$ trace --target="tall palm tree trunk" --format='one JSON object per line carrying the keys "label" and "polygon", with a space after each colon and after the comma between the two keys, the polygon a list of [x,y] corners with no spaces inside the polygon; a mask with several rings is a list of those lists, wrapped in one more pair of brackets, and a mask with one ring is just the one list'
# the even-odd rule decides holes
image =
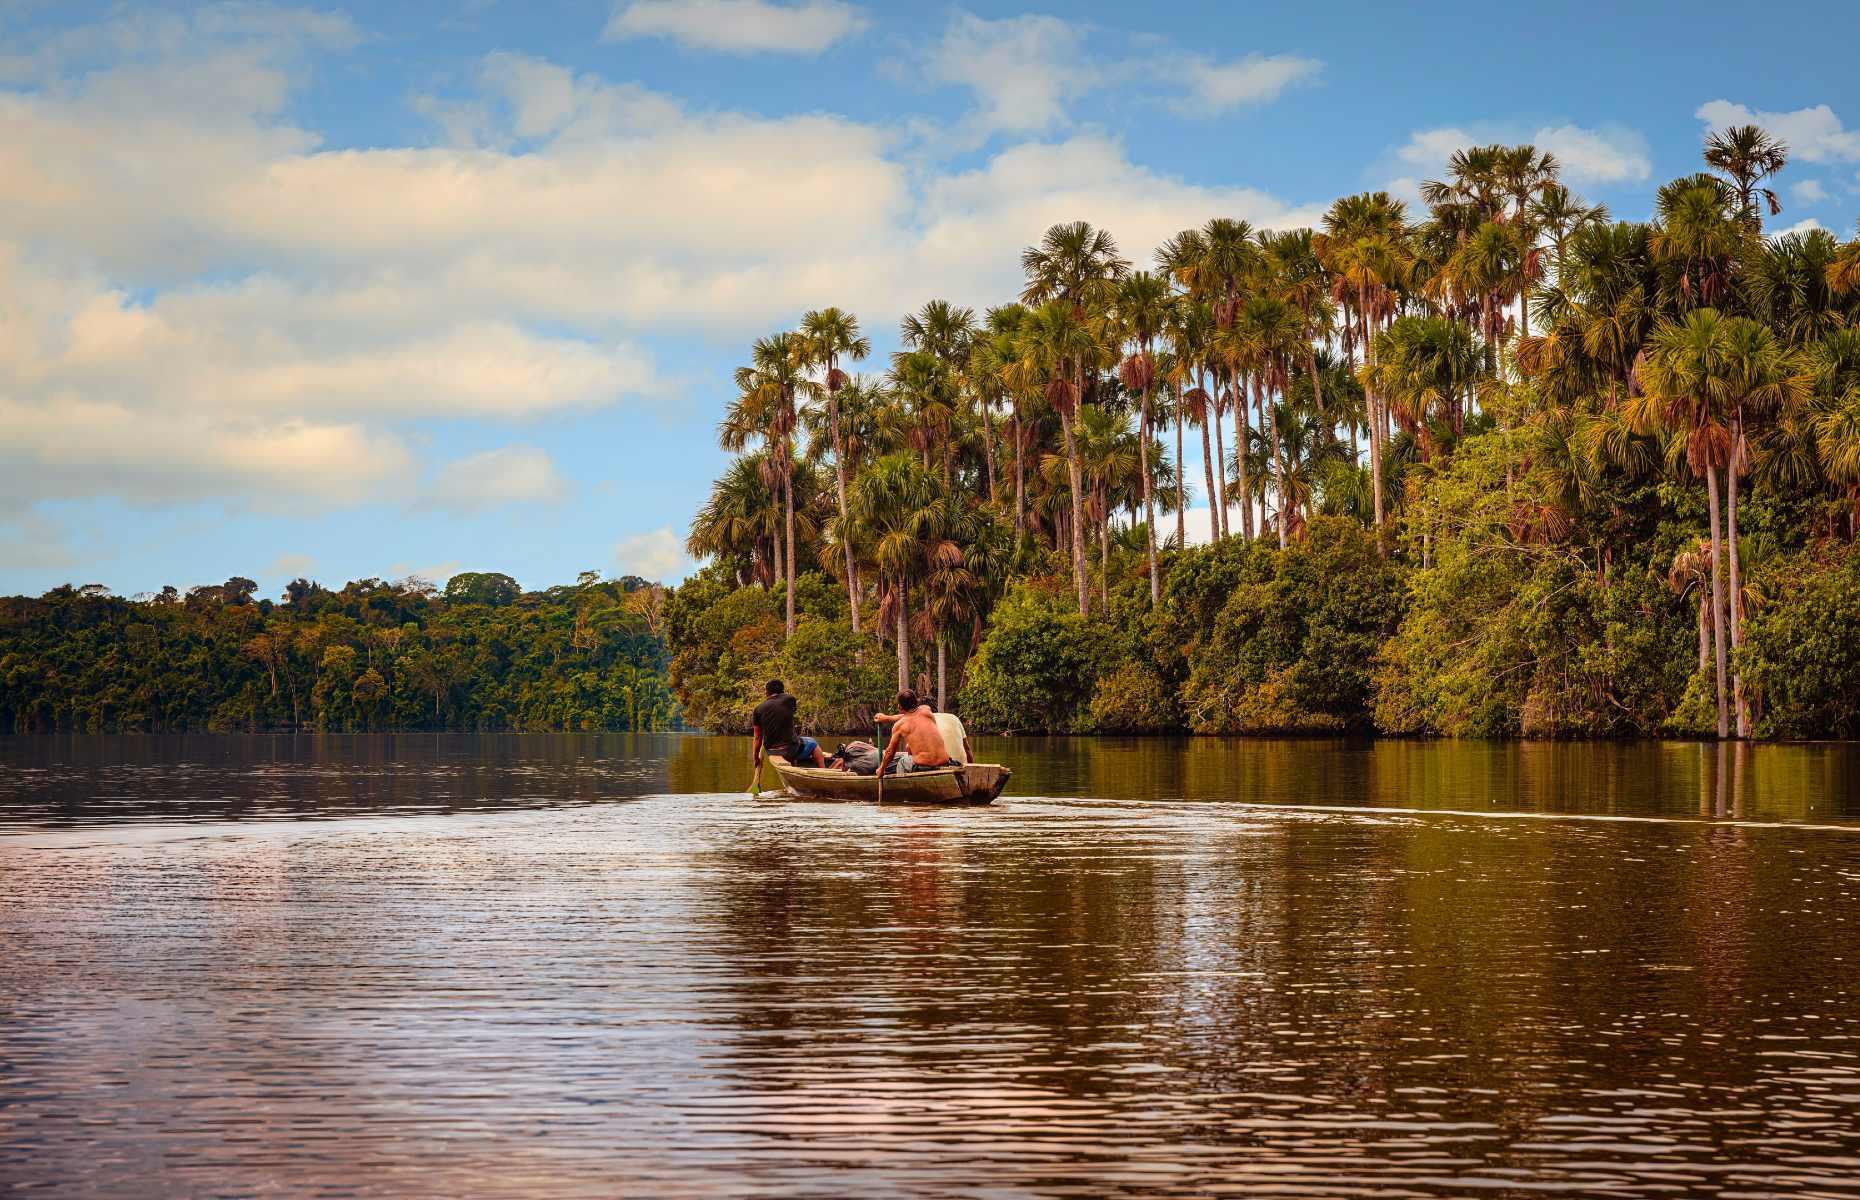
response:
{"label": "tall palm tree trunk", "polygon": [[1214,482],[1218,492],[1218,500],[1211,494],[1211,504],[1215,505],[1218,515],[1219,537],[1226,538],[1230,533],[1229,497],[1226,484],[1227,479],[1224,430],[1221,421],[1220,378],[1217,372],[1215,381],[1217,390],[1212,402],[1212,417],[1215,458]]}
{"label": "tall palm tree trunk", "polygon": [[936,666],[937,674],[936,707],[937,711],[946,711],[946,643],[944,632],[939,627],[936,639]]}
{"label": "tall palm tree trunk", "polygon": [[1249,408],[1246,394],[1247,378],[1236,371],[1232,377],[1232,393],[1236,410],[1235,427],[1235,456],[1239,497],[1242,508],[1241,518],[1242,536],[1248,539],[1255,537],[1258,531],[1254,516],[1247,462],[1250,437]]}
{"label": "tall palm tree trunk", "polygon": [[1177,454],[1175,462],[1178,538],[1178,548],[1186,548],[1185,483],[1185,468],[1183,424],[1186,421],[1179,394],[1177,398],[1175,429]]}
{"label": "tall palm tree trunk", "polygon": [[898,686],[901,691],[910,687],[910,655],[907,613],[907,587],[902,579],[893,583],[897,593],[896,644],[898,667]]}
{"label": "tall palm tree trunk", "polygon": [[1312,385],[1316,410],[1320,418],[1324,417],[1325,409],[1321,382],[1315,359],[1315,354],[1307,344],[1305,354],[1307,372]]}
{"label": "tall palm tree trunk", "polygon": [[795,548],[795,522],[792,481],[792,470],[791,465],[784,477],[786,579],[786,602],[785,637],[792,637],[796,626],[795,603],[795,581],[796,571]]}
{"label": "tall palm tree trunk", "polygon": [[1103,610],[1108,614],[1109,610],[1109,598],[1108,593],[1110,546],[1109,532],[1110,528],[1108,496],[1100,483],[1098,504],[1100,541],[1101,547],[1101,569],[1100,592]]}
{"label": "tall palm tree trunk", "polygon": [[769,564],[769,584],[771,588],[782,581],[784,567],[782,525],[778,519],[773,532],[773,554]]}
{"label": "tall palm tree trunk", "polygon": [[[1741,613],[1741,584],[1738,530],[1738,509],[1739,489],[1736,447],[1741,437],[1741,412],[1733,418],[1733,461],[1726,467],[1727,489],[1727,552],[1729,576],[1728,605],[1731,650],[1736,651],[1743,643]],[[1735,728],[1738,738],[1748,738],[1750,733],[1749,711],[1740,673],[1733,664],[1731,676]]]}
{"label": "tall palm tree trunk", "polygon": [[1071,418],[1063,409],[1060,413],[1068,468],[1071,520],[1070,539],[1078,607],[1081,615],[1089,615],[1089,595],[1085,564],[1083,533],[1083,504],[1081,470]]}
{"label": "tall palm tree trunk", "polygon": [[1720,495],[1716,468],[1708,465],[1705,471],[1708,487],[1708,513],[1711,529],[1711,584],[1716,687],[1717,735],[1719,739],[1727,738],[1729,731],[1727,701],[1727,655],[1725,638],[1724,601],[1721,559]]}
{"label": "tall palm tree trunk", "polygon": [[1204,454],[1204,464],[1208,493],[1211,544],[1220,540],[1221,533],[1213,449],[1210,440],[1209,428],[1212,419],[1211,402],[1204,408],[1200,429]]}
{"label": "tall palm tree trunk", "polygon": [[985,448],[986,483],[989,502],[992,508],[998,504],[996,477],[995,454],[990,406],[983,404],[981,413]]}
{"label": "tall palm tree trunk", "polygon": [[[1365,393],[1370,429],[1370,451],[1374,523],[1379,535],[1384,525],[1383,472],[1381,437],[1377,398],[1374,389],[1366,386]],[[1359,285],[1359,313],[1363,334],[1363,361],[1365,370],[1373,368],[1374,360],[1371,338],[1367,287]]]}
{"label": "tall palm tree trunk", "polygon": [[[851,627],[856,640],[861,631],[858,577],[849,530],[847,495],[847,475],[837,395],[837,389],[829,389],[829,418],[835,460],[837,497],[846,569],[846,583],[848,591]],[[828,372],[829,380],[833,377],[833,368],[830,360]]]}
{"label": "tall palm tree trunk", "polygon": [[1277,499],[1276,530],[1280,549],[1285,549],[1288,541],[1288,514],[1285,485],[1286,472],[1277,418],[1276,407],[1268,404],[1266,395],[1256,374],[1254,382],[1255,393],[1262,412],[1262,419],[1269,434],[1273,454],[1274,486]]}
{"label": "tall palm tree trunk", "polygon": [[1013,416],[1015,505],[1016,551],[1020,549],[1026,534],[1024,478],[1021,420],[1018,403],[1015,404]]}
{"label": "tall palm tree trunk", "polygon": [[1152,481],[1149,454],[1151,388],[1145,386],[1139,423],[1140,470],[1146,526],[1146,546],[1152,607],[1158,606],[1160,597]]}

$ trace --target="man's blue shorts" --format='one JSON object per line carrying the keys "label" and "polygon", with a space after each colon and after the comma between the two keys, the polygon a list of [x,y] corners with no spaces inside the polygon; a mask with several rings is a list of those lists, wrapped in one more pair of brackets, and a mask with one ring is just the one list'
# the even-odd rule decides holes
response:
{"label": "man's blue shorts", "polygon": [[818,750],[817,740],[804,735],[797,735],[797,741],[785,751],[771,751],[775,753],[779,753],[790,762],[796,765],[811,765]]}

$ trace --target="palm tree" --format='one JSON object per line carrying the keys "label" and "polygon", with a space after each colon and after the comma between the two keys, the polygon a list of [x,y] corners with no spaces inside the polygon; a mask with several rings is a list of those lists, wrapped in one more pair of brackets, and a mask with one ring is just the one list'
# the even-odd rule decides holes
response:
{"label": "palm tree", "polygon": [[1697,671],[1706,671],[1711,661],[1711,642],[1713,619],[1710,604],[1711,545],[1707,539],[1700,539],[1695,545],[1681,547],[1676,554],[1668,574],[1668,587],[1682,598],[1696,586],[1698,590],[1696,627],[1697,631]]}
{"label": "palm tree", "polygon": [[[1230,330],[1234,361],[1244,363],[1262,419],[1261,434],[1278,501],[1277,535],[1280,547],[1284,548],[1289,536],[1284,491],[1285,468],[1276,417],[1277,405],[1266,403],[1269,395],[1283,396],[1290,390],[1291,362],[1302,346],[1305,324],[1301,315],[1292,305],[1271,295],[1257,294],[1246,298]],[[1239,460],[1239,479],[1244,492],[1246,455]]]}
{"label": "palm tree", "polygon": [[720,442],[725,449],[741,450],[748,436],[759,433],[768,448],[767,467],[784,509],[783,565],[782,578],[786,588],[785,636],[792,636],[795,625],[795,508],[793,492],[793,435],[797,419],[797,396],[811,393],[815,386],[805,375],[806,344],[800,335],[785,332],[758,339],[753,347],[751,365],[738,368],[734,375],[739,394],[720,428]]}
{"label": "palm tree", "polygon": [[1828,264],[1826,273],[1829,287],[1838,295],[1847,295],[1860,292],[1860,223],[1856,223],[1856,237],[1841,246],[1832,261]]}
{"label": "palm tree", "polygon": [[1816,229],[1766,240],[1750,265],[1745,282],[1754,311],[1793,346],[1810,346],[1828,333],[1847,326],[1860,314],[1860,306],[1851,303],[1831,286],[1840,252],[1839,242],[1825,230]]}
{"label": "palm tree", "polygon": [[[1723,390],[1730,417],[1731,449],[1727,472],[1727,543],[1731,549],[1729,560],[1729,588],[1731,597],[1741,597],[1738,521],[1739,477],[1749,472],[1751,460],[1749,429],[1796,407],[1807,395],[1810,377],[1796,357],[1766,326],[1745,318],[1727,318],[1723,323],[1725,330]],[[1733,687],[1738,737],[1749,737],[1749,714],[1740,673],[1734,674]],[[1733,604],[1730,616],[1732,651],[1743,646],[1743,624],[1740,617],[1741,604]]]}
{"label": "palm tree", "polygon": [[1089,612],[1084,553],[1084,487],[1075,431],[1079,405],[1078,385],[1067,374],[1073,363],[1096,362],[1104,350],[1095,330],[1079,319],[1071,306],[1062,300],[1051,301],[1032,311],[1022,330],[1022,351],[1028,373],[1044,381],[1044,398],[1060,418],[1067,474],[1071,520],[1070,537],[1080,613]]}
{"label": "palm tree", "polygon": [[1500,151],[1497,172],[1502,187],[1515,206],[1508,218],[1522,247],[1516,290],[1519,304],[1519,333],[1529,333],[1528,297],[1530,289],[1542,275],[1539,245],[1541,227],[1536,224],[1537,203],[1551,188],[1556,188],[1560,164],[1551,153],[1537,151],[1532,145],[1518,145]]}
{"label": "palm tree", "polygon": [[1157,372],[1165,386],[1167,410],[1171,412],[1176,444],[1176,456],[1171,470],[1175,492],[1173,505],[1178,526],[1174,543],[1178,548],[1186,547],[1186,478],[1184,451],[1184,430],[1187,412],[1184,394],[1192,385],[1192,370],[1177,353],[1168,350],[1157,358]]}
{"label": "palm tree", "polygon": [[1416,435],[1425,461],[1438,449],[1438,438],[1430,428],[1436,423],[1456,424],[1461,401],[1479,374],[1477,354],[1470,332],[1461,324],[1442,317],[1409,316],[1399,317],[1375,338],[1375,363],[1370,372],[1376,392],[1384,398],[1397,422],[1407,431]]}
{"label": "palm tree", "polygon": [[1788,149],[1785,143],[1755,125],[1745,125],[1714,132],[1707,140],[1703,156],[1708,166],[1729,180],[1737,196],[1739,216],[1756,232],[1761,226],[1760,198],[1771,216],[1781,214],[1782,208],[1774,190],[1760,185],[1762,180],[1779,172],[1788,162]]}
{"label": "palm tree", "polygon": [[1090,500],[1090,515],[1099,537],[1101,558],[1101,597],[1107,610],[1109,604],[1110,549],[1111,544],[1110,517],[1113,512],[1132,507],[1141,493],[1141,464],[1143,452],[1122,415],[1099,407],[1082,411],[1078,425],[1080,458],[1085,472]]}
{"label": "palm tree", "polygon": [[[769,454],[764,450],[736,458],[712,486],[710,496],[694,518],[686,547],[695,558],[713,558],[729,566],[739,585],[753,582],[771,588],[781,573],[782,509],[775,499],[781,492],[768,468]],[[796,519],[799,537],[811,541],[816,532],[811,510],[810,470],[801,464],[796,471],[802,503]]]}
{"label": "palm tree", "polygon": [[[1530,218],[1534,228],[1550,236],[1553,264],[1560,279],[1564,263],[1566,247],[1570,237],[1581,229],[1607,224],[1609,214],[1605,205],[1587,205],[1566,187],[1558,183],[1549,183],[1540,189],[1530,206]],[[1528,334],[1528,326],[1522,331]]]}
{"label": "palm tree", "polygon": [[[1256,277],[1261,265],[1253,228],[1247,221],[1213,217],[1201,230],[1202,259],[1193,269],[1210,297],[1216,332],[1230,328],[1238,315],[1244,286]],[[1248,440],[1248,423],[1240,373],[1230,359],[1223,363],[1228,366],[1226,387],[1222,388],[1218,368],[1224,361],[1217,355],[1216,385],[1213,391],[1212,421],[1216,454],[1216,479],[1223,491],[1219,504],[1224,534],[1228,517],[1228,498],[1225,494],[1225,439],[1220,422],[1224,406],[1232,403],[1236,415],[1235,446],[1242,500],[1241,531],[1243,538],[1255,536],[1243,450]]]}
{"label": "palm tree", "polygon": [[[973,340],[961,375],[964,393],[974,401],[984,437],[984,465],[988,504],[999,507],[999,500],[996,475],[997,458],[994,446],[995,407],[1010,393],[1003,370],[1012,359],[1011,337],[1005,347],[987,330]],[[1000,352],[1007,349],[1006,357]]]}
{"label": "palm tree", "polygon": [[[1214,329],[1212,311],[1208,304],[1184,296],[1178,304],[1169,327],[1169,335],[1174,348],[1174,370],[1170,379],[1177,399],[1178,464],[1182,464],[1182,429],[1191,422],[1201,431],[1210,525],[1210,541],[1218,541],[1223,535],[1221,505],[1222,490],[1217,486],[1214,453],[1209,433],[1212,400],[1204,384],[1206,363],[1210,360]],[[1186,546],[1185,521],[1185,497],[1178,495],[1178,541]],[[1182,486],[1183,473],[1178,473],[1178,487]]]}
{"label": "palm tree", "polygon": [[1662,426],[1682,441],[1685,460],[1694,473],[1703,475],[1707,484],[1710,554],[1711,605],[1715,664],[1718,738],[1729,737],[1725,592],[1721,565],[1723,561],[1719,472],[1731,466],[1733,435],[1730,427],[1728,330],[1725,319],[1715,309],[1703,308],[1687,313],[1682,320],[1661,325],[1651,335],[1639,375],[1646,403],[1639,408],[1642,430]]}
{"label": "palm tree", "polygon": [[[1313,240],[1320,258],[1332,275],[1336,297],[1351,309],[1358,326],[1357,336],[1366,370],[1373,370],[1372,324],[1380,314],[1393,308],[1388,302],[1388,291],[1404,276],[1411,257],[1405,244],[1405,206],[1381,191],[1346,197],[1333,203],[1324,218],[1325,231]],[[1385,525],[1384,444],[1386,437],[1386,414],[1373,387],[1366,386],[1370,433],[1371,478],[1376,528],[1380,531]]]}
{"label": "palm tree", "polygon": [[[1024,250],[1021,264],[1027,281],[1021,301],[1044,306],[1035,314],[1035,342],[1049,349],[1062,349],[1062,356],[1048,367],[1048,399],[1061,415],[1071,482],[1073,563],[1080,614],[1090,611],[1084,555],[1081,487],[1072,427],[1072,414],[1087,397],[1086,369],[1095,370],[1102,353],[1101,339],[1089,328],[1107,307],[1111,288],[1128,273],[1129,264],[1120,256],[1112,235],[1082,222],[1051,226],[1038,245]],[[1058,377],[1065,385],[1055,390],[1050,380]],[[1054,325],[1062,318],[1067,329]]]}
{"label": "palm tree", "polygon": [[900,339],[905,348],[930,355],[940,366],[939,382],[947,394],[949,420],[939,424],[945,463],[945,484],[951,483],[956,446],[953,438],[947,436],[956,414],[957,395],[975,334],[974,310],[938,299],[927,302],[917,314],[908,315],[900,322]]}
{"label": "palm tree", "polygon": [[1132,274],[1121,283],[1117,296],[1117,317],[1122,341],[1136,344],[1136,352],[1125,358],[1119,368],[1119,379],[1132,394],[1139,396],[1139,447],[1141,486],[1146,526],[1146,543],[1152,608],[1160,603],[1160,577],[1156,547],[1152,468],[1149,456],[1151,439],[1152,391],[1157,373],[1152,350],[1156,339],[1164,332],[1176,305],[1166,280],[1147,271]]}
{"label": "palm tree", "polygon": [[1729,294],[1738,260],[1753,244],[1753,229],[1732,211],[1737,193],[1716,177],[1702,174],[1677,179],[1663,186],[1655,197],[1656,222],[1648,243],[1655,259],[1677,275],[1666,287],[1665,300],[1671,308],[1683,310],[1699,306],[1716,306]]}
{"label": "palm tree", "polygon": [[881,623],[888,619],[895,630],[899,688],[910,687],[909,595],[911,586],[934,564],[961,565],[960,550],[946,536],[946,493],[930,470],[908,453],[894,453],[875,461],[858,479],[849,498],[849,514],[870,547],[881,579]]}
{"label": "palm tree", "polygon": [[1529,291],[1527,261],[1530,253],[1516,226],[1490,221],[1483,223],[1461,243],[1441,272],[1441,283],[1462,307],[1478,314],[1477,329],[1485,344],[1487,372],[1497,374],[1499,341],[1505,336],[1507,323],[1505,311],[1509,296],[1516,293],[1522,299]]}
{"label": "palm tree", "polygon": [[[805,359],[809,368],[823,370],[832,449],[835,463],[837,502],[841,524],[847,522],[848,464],[840,416],[839,396],[849,378],[838,366],[842,360],[856,362],[868,356],[871,350],[870,340],[862,336],[856,316],[833,307],[808,312],[803,318],[800,332],[805,344]],[[858,575],[854,559],[851,539],[843,538],[851,627],[856,639],[861,630]]]}
{"label": "palm tree", "polygon": [[956,416],[955,382],[941,360],[927,350],[907,350],[894,354],[890,374],[892,390],[909,422],[908,438],[926,468],[930,468],[933,451],[940,457],[942,475],[946,485],[953,482],[955,446],[951,433]]}
{"label": "palm tree", "polygon": [[1016,302],[991,308],[986,313],[986,336],[978,340],[971,359],[971,371],[992,381],[997,380],[1001,391],[1009,400],[1014,463],[1014,523],[1016,548],[1023,542],[1026,530],[1026,508],[1023,421],[1023,406],[1038,390],[1022,360],[1020,334],[1029,314],[1025,307]]}
{"label": "palm tree", "polygon": [[1832,331],[1811,352],[1815,389],[1812,405],[1802,414],[1820,473],[1846,501],[1848,534],[1851,540],[1860,530],[1860,327]]}
{"label": "palm tree", "polygon": [[1312,390],[1315,409],[1321,416],[1325,410],[1324,393],[1317,362],[1317,348],[1328,341],[1335,333],[1336,307],[1330,299],[1332,283],[1316,251],[1313,232],[1307,228],[1262,235],[1261,241],[1270,265],[1270,285],[1273,295],[1297,308],[1303,318],[1303,362]]}

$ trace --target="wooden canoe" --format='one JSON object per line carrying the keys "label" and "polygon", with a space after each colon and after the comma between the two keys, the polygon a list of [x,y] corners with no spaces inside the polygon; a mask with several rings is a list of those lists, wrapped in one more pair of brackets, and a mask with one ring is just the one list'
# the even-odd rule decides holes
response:
{"label": "wooden canoe", "polygon": [[992,802],[1004,789],[1012,771],[996,764],[967,764],[931,771],[886,775],[881,792],[879,777],[858,775],[847,771],[796,766],[773,754],[768,761],[773,764],[790,795],[807,799],[938,805],[980,805]]}

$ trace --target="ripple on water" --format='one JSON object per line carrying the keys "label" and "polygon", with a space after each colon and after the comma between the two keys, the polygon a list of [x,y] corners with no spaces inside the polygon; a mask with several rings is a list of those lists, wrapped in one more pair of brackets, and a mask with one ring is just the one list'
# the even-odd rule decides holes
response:
{"label": "ripple on water", "polygon": [[[322,764],[315,821],[237,821],[164,792],[162,823],[136,823],[133,785],[109,819],[0,837],[0,1181],[26,1194],[848,1195],[1860,1195],[1860,1007],[1855,1004],[1860,837],[1853,831],[1669,821],[1510,821],[1476,813],[1013,799],[980,814],[758,802],[713,791],[583,805],[550,763],[517,761],[513,770],[437,772],[437,804],[399,766]],[[362,799],[382,793],[397,816],[371,816]],[[638,763],[594,778],[651,781]],[[235,792],[227,763],[201,769]],[[212,822],[175,825],[172,804]]]}

